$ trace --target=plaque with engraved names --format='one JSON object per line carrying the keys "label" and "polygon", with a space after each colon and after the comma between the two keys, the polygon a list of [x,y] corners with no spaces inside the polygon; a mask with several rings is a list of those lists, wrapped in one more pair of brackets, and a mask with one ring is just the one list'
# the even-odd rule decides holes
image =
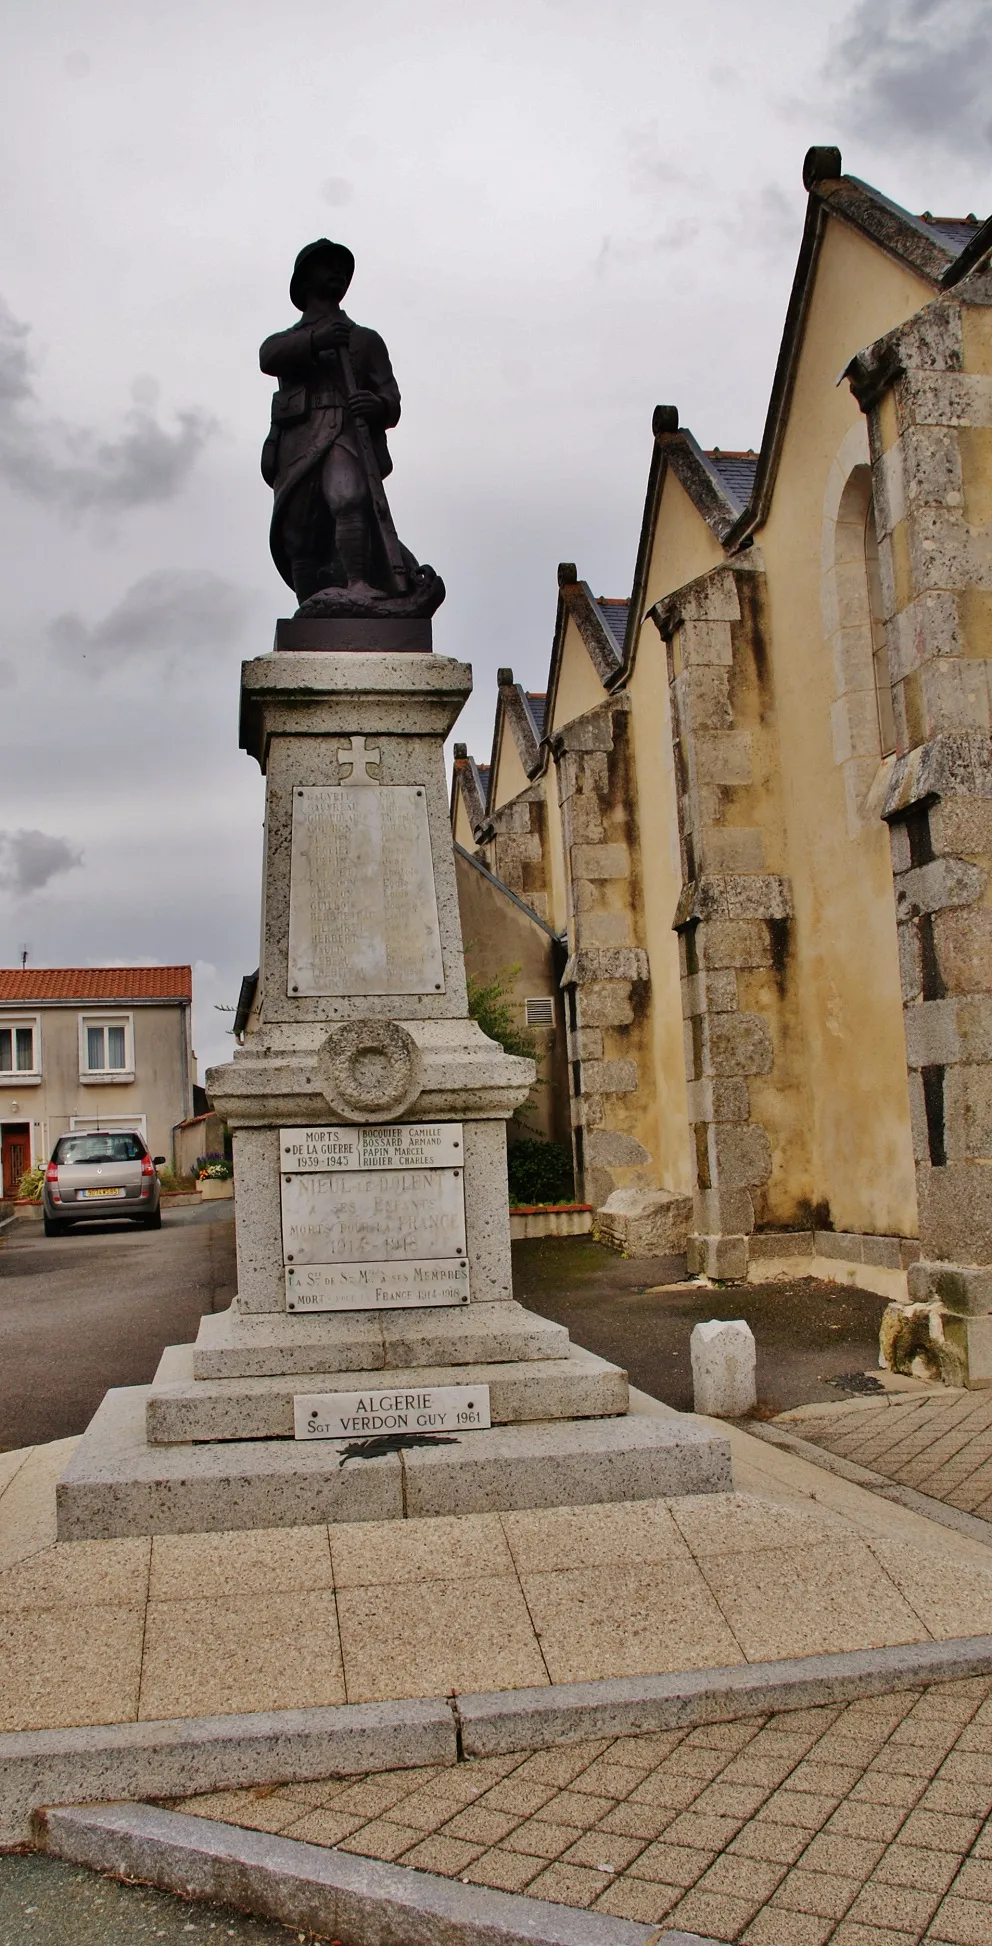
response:
{"label": "plaque with engraved names", "polygon": [[292,996],[375,996],[432,994],[443,991],[444,978],[426,794],[423,786],[343,785],[294,788],[290,880],[288,991]]}
{"label": "plaque with engraved names", "polygon": [[396,1435],[455,1434],[488,1428],[491,1424],[489,1385],[389,1388],[369,1388],[363,1392],[295,1395],[294,1400],[294,1430],[296,1439],[353,1439]]}
{"label": "plaque with engraved names", "polygon": [[287,1265],[351,1263],[464,1257],[465,1253],[465,1222],[462,1168],[423,1168],[343,1172],[282,1177],[281,1188],[284,1258]]}
{"label": "plaque with engraved names", "polygon": [[469,1302],[468,1263],[462,1258],[336,1264],[316,1263],[286,1267],[287,1312],[296,1314],[325,1311],[389,1309],[450,1306]]}
{"label": "plaque with engraved names", "polygon": [[435,1122],[352,1126],[315,1125],[302,1128],[289,1128],[280,1130],[280,1169],[285,1174],[441,1166],[460,1166],[463,1162],[463,1125],[456,1122]]}

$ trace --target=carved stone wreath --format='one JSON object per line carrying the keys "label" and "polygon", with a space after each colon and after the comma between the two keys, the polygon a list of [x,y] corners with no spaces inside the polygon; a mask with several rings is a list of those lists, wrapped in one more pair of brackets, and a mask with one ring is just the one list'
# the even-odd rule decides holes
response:
{"label": "carved stone wreath", "polygon": [[409,1032],[398,1023],[377,1019],[356,1019],[331,1030],[319,1051],[317,1067],[322,1090],[329,1105],[347,1121],[386,1121],[403,1113],[420,1094],[422,1083],[422,1061],[419,1049]]}

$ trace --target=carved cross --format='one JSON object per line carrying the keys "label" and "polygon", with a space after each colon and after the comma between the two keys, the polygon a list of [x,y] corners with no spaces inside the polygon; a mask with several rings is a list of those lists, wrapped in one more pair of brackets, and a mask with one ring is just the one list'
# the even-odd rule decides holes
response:
{"label": "carved cross", "polygon": [[369,766],[379,767],[381,756],[380,749],[369,744],[364,736],[351,736],[346,744],[338,747],[336,754],[338,763],[342,768],[342,780],[354,784],[371,785],[380,783],[380,778],[369,775]]}

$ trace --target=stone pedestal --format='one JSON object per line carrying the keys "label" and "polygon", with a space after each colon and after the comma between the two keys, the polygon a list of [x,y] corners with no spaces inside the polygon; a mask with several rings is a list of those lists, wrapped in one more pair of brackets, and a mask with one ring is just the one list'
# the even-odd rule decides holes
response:
{"label": "stone pedestal", "polygon": [[505,1123],[532,1086],[533,1062],[503,1053],[468,1016],[442,744],[472,686],[466,665],[429,654],[316,654],[296,649],[249,661],[242,674],[242,745],[259,761],[267,780],[261,959],[256,1004],[234,1059],[206,1076],[212,1104],[233,1132],[237,1205],[238,1297],[228,1313],[203,1319],[196,1345],[168,1348],[151,1387],[109,1395],[59,1485],[59,1532],[65,1537],[388,1517],[716,1490],[730,1485],[729,1452],[721,1438],[666,1415],[629,1417],[626,1373],[570,1345],[564,1328],[526,1312],[512,1300]]}

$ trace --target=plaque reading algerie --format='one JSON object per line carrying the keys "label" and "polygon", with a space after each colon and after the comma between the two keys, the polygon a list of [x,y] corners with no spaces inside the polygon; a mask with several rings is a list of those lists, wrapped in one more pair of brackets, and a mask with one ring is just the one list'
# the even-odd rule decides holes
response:
{"label": "plaque reading algerie", "polygon": [[406,1436],[443,1432],[455,1433],[487,1428],[491,1425],[489,1385],[406,1388],[370,1388],[365,1392],[295,1395],[294,1400],[295,1439],[350,1438],[398,1434]]}
{"label": "plaque reading algerie", "polygon": [[463,1258],[334,1264],[318,1263],[286,1267],[287,1311],[294,1314],[327,1311],[436,1307],[461,1304],[469,1301],[469,1276],[467,1259]]}
{"label": "plaque reading algerie", "polygon": [[281,1190],[284,1255],[286,1264],[376,1263],[398,1259],[415,1260],[465,1256],[465,1228],[463,1172],[460,1167],[341,1172],[332,1174],[281,1176]]}
{"label": "plaque reading algerie", "polygon": [[304,996],[399,996],[442,992],[444,979],[426,795],[422,786],[346,785],[294,788],[291,850],[288,993]]}
{"label": "plaque reading algerie", "polygon": [[280,1167],[283,1174],[441,1166],[460,1166],[464,1160],[462,1123],[433,1122],[351,1126],[318,1125],[280,1130]]}

